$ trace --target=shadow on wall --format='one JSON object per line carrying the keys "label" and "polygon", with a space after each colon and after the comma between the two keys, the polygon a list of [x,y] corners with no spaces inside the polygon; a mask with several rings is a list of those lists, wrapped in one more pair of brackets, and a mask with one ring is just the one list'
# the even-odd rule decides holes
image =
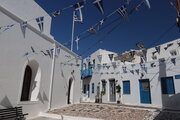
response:
{"label": "shadow on wall", "polygon": [[8,97],[6,96],[5,96],[0,103],[0,105],[4,107],[5,108],[12,108],[13,106],[10,101]]}
{"label": "shadow on wall", "polygon": [[[167,101],[170,103],[170,106],[165,106],[168,107],[169,107],[169,109],[165,108],[161,111],[160,112],[153,120],[180,120],[180,96],[180,92],[179,94],[175,94],[175,95],[169,97]],[[173,108],[172,104],[176,106],[176,108],[179,108],[179,109],[174,109],[174,106]]]}

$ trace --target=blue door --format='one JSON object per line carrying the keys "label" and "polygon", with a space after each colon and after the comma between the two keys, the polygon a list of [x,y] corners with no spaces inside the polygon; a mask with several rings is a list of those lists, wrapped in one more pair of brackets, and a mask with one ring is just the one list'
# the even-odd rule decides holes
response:
{"label": "blue door", "polygon": [[150,92],[151,94],[150,90],[150,86],[149,79],[142,79],[144,80],[139,80],[140,95],[140,102],[144,104],[151,104],[151,96]]}

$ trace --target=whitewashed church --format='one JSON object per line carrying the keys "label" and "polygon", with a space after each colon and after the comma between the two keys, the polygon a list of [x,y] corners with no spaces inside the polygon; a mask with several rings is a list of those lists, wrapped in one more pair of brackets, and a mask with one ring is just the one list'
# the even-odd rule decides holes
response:
{"label": "whitewashed church", "polygon": [[33,0],[0,0],[0,49],[0,55],[0,109],[19,106],[23,106],[23,112],[29,114],[28,118],[29,117],[34,116],[42,112],[68,105],[69,104],[79,103],[80,99],[80,84],[81,80],[80,71],[81,58],[76,54],[72,52],[68,49],[53,39],[50,33],[51,25],[51,17]]}

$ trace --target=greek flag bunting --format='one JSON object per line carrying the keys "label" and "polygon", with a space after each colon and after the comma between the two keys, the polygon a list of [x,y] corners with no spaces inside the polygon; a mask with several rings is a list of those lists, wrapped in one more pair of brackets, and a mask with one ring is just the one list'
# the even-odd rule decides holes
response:
{"label": "greek flag bunting", "polygon": [[3,32],[4,32],[10,29],[15,25],[13,24],[9,25],[3,27],[0,27],[0,33]]}
{"label": "greek flag bunting", "polygon": [[83,20],[82,9],[84,7],[85,1],[81,1],[83,2],[79,2],[74,5],[75,11],[74,17],[74,21],[79,22],[81,22],[82,24]]}
{"label": "greek flag bunting", "polygon": [[128,20],[128,14],[126,10],[127,9],[125,5],[121,6],[120,9],[119,7],[117,11],[124,19]]}
{"label": "greek flag bunting", "polygon": [[53,17],[56,17],[61,14],[61,10],[59,10],[54,12],[50,15]]}
{"label": "greek flag bunting", "polygon": [[151,8],[149,0],[143,0],[143,2],[149,7],[147,8]]}
{"label": "greek flag bunting", "polygon": [[44,24],[44,17],[40,17],[36,18],[36,21],[38,25],[41,32],[43,32]]}
{"label": "greek flag bunting", "polygon": [[95,0],[93,3],[99,10],[103,16],[104,13],[103,2],[102,0]]}

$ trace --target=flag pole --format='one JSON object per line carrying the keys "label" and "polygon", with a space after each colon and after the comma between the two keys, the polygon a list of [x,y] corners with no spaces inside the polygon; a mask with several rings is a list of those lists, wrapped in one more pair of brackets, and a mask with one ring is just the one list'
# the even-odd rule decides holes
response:
{"label": "flag pole", "polygon": [[75,11],[73,11],[73,17],[72,30],[72,34],[71,47],[71,51],[73,51],[73,47],[74,37],[74,21]]}

